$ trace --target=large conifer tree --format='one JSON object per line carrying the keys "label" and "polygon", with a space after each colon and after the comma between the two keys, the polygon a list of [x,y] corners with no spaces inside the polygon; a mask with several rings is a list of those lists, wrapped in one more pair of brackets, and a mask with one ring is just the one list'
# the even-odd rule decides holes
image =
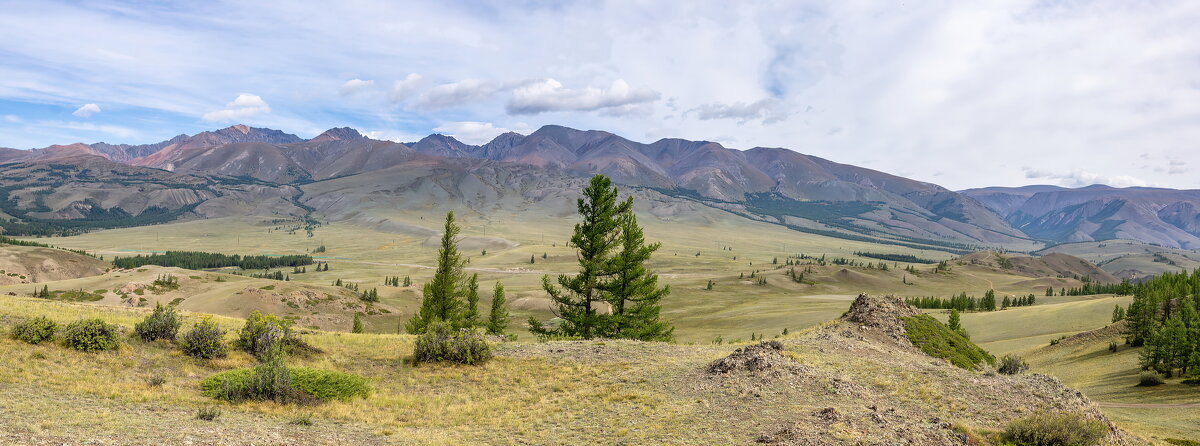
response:
{"label": "large conifer tree", "polygon": [[437,266],[434,277],[424,285],[423,298],[420,310],[406,325],[406,330],[413,335],[423,333],[434,321],[444,321],[456,327],[463,327],[462,312],[464,289],[464,278],[463,267],[466,262],[457,249],[457,238],[460,229],[455,222],[452,210],[447,215],[438,255]]}
{"label": "large conifer tree", "polygon": [[612,275],[611,279],[603,288],[606,293],[606,298],[612,307],[612,315],[605,327],[604,337],[626,338],[650,341],[670,341],[674,327],[660,320],[660,300],[671,292],[668,286],[658,287],[657,276],[643,265],[662,244],[658,243],[646,244],[642,230],[632,209],[627,209],[619,218],[621,234],[621,249],[611,260],[608,268]]}
{"label": "large conifer tree", "polygon": [[631,200],[617,202],[618,193],[610,179],[603,175],[595,175],[583,191],[583,197],[577,201],[577,208],[582,221],[575,226],[570,245],[576,248],[579,264],[579,273],[573,276],[559,275],[555,286],[547,275],[543,277],[543,287],[552,300],[552,312],[563,321],[554,327],[547,327],[532,316],[529,321],[530,331],[536,334],[591,338],[601,334],[605,317],[598,312],[600,303],[605,300],[601,289],[611,274],[608,270],[613,250],[618,246],[619,226],[618,217],[626,212],[631,206]]}

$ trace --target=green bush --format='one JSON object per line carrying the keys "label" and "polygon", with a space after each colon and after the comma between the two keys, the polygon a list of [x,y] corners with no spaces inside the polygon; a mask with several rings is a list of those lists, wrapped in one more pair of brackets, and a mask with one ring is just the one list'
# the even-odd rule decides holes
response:
{"label": "green bush", "polygon": [[18,323],[12,327],[11,336],[16,339],[32,344],[37,344],[52,339],[58,327],[56,323],[44,316],[39,316]]}
{"label": "green bush", "polygon": [[[308,399],[321,401],[334,400],[348,400],[359,397],[365,398],[370,392],[368,381],[363,377],[339,372],[304,368],[289,368],[290,388]],[[280,392],[276,389],[264,389],[264,378],[279,379],[280,375],[273,375],[277,370],[260,370],[260,367],[236,369],[215,374],[202,381],[201,388],[204,394],[210,397],[233,402],[248,400],[271,400],[271,392],[295,400],[298,395]]]}
{"label": "green bush", "polygon": [[1027,417],[1015,420],[1009,423],[1002,434],[1002,438],[1009,443],[1022,446],[1088,446],[1097,444],[1107,435],[1108,427],[1101,421],[1089,419],[1078,413],[1052,413],[1039,411]]}
{"label": "green bush", "polygon": [[485,362],[492,358],[491,346],[486,342],[484,335],[477,330],[471,329],[454,330],[448,323],[436,321],[428,327],[426,332],[417,338],[414,349],[414,361],[419,362],[436,362],[445,361],[471,365]]}
{"label": "green bush", "polygon": [[67,347],[86,352],[93,352],[116,349],[119,345],[117,325],[109,324],[100,319],[94,318],[77,321],[67,325],[63,331],[63,342]]}
{"label": "green bush", "polygon": [[141,339],[148,342],[160,339],[175,341],[178,331],[182,323],[181,317],[175,307],[171,306],[164,306],[158,302],[152,314],[148,315],[144,320],[135,325],[135,331]]}
{"label": "green bush", "polygon": [[944,359],[957,366],[966,369],[974,369],[981,363],[994,364],[995,358],[969,340],[928,315],[919,315],[911,317],[901,317],[906,327],[906,335],[914,345],[931,356]]}
{"label": "green bush", "polygon": [[1029,367],[1025,361],[1017,355],[1009,354],[1002,357],[998,366],[997,372],[1007,375],[1016,375],[1025,372]]}
{"label": "green bush", "polygon": [[1165,383],[1163,375],[1155,371],[1148,370],[1146,371],[1142,371],[1139,375],[1139,382],[1138,386],[1142,386],[1145,387],[1161,385]]}
{"label": "green bush", "polygon": [[194,323],[193,327],[180,338],[179,345],[185,355],[203,359],[210,359],[224,357],[227,353],[227,349],[223,339],[225,333],[211,317],[205,317]]}
{"label": "green bush", "polygon": [[236,348],[247,352],[261,360],[264,358],[268,346],[263,337],[273,328],[278,329],[282,334],[281,343],[284,353],[305,355],[319,352],[319,350],[307,344],[292,329],[293,322],[270,314],[265,315],[258,311],[254,311],[247,319],[234,344]]}

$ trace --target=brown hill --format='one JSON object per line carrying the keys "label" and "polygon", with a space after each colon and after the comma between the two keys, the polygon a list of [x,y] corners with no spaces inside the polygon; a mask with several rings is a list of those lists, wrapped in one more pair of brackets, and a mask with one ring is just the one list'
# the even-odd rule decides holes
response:
{"label": "brown hill", "polygon": [[95,258],[58,249],[41,247],[19,246],[0,244],[0,285],[34,283],[81,278],[103,274],[111,265]]}
{"label": "brown hill", "polygon": [[1081,258],[1061,253],[1052,253],[1040,256],[1016,256],[990,251],[983,251],[970,254],[957,259],[958,263],[1011,271],[1015,273],[1032,277],[1054,277],[1077,278],[1089,277],[1094,281],[1101,283],[1120,283],[1120,279],[1090,262]]}

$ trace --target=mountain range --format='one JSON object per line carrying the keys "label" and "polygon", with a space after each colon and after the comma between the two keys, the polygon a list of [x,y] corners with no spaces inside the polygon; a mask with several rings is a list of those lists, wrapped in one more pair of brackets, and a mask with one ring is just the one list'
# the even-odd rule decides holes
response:
{"label": "mountain range", "polygon": [[[333,128],[309,140],[274,129],[236,125],[223,129],[179,136],[158,143],[139,145],[101,143],[60,145],[30,150],[0,149],[0,211],[22,221],[89,226],[71,221],[86,220],[96,227],[149,219],[155,222],[191,216],[212,217],[247,213],[302,215],[318,210],[349,219],[362,218],[353,205],[321,194],[373,190],[372,197],[360,196],[359,203],[381,200],[447,203],[468,206],[519,206],[555,198],[555,206],[569,205],[580,178],[602,173],[674,210],[700,206],[720,209],[746,218],[780,224],[800,231],[921,248],[963,252],[983,247],[1030,251],[1052,243],[1127,238],[1179,248],[1200,247],[1200,191],[1139,188],[1117,189],[1100,186],[1077,189],[1043,186],[974,189],[956,192],[937,185],[807,155],[785,148],[729,149],[715,142],[667,139],[642,144],[608,132],[547,125],[527,135],[509,132],[481,145],[466,144],[450,136],[435,134],[409,144],[371,139],[350,128]],[[138,219],[148,211],[160,217]],[[11,221],[5,231],[17,230]],[[489,196],[505,200],[479,200]]]}

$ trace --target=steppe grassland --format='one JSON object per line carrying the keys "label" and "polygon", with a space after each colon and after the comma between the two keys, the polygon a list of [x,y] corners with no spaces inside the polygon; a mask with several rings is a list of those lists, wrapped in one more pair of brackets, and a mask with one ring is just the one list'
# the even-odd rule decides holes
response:
{"label": "steppe grassland", "polygon": [[[807,277],[816,284],[797,284],[784,274],[788,254],[855,258],[866,263],[878,260],[854,257],[856,251],[899,253],[940,260],[951,258],[949,253],[846,240],[798,232],[778,226],[739,218],[710,208],[683,222],[641,213],[648,238],[664,244],[649,264],[674,291],[664,302],[664,316],[678,327],[676,333],[679,341],[706,343],[719,338],[728,340],[803,328],[839,316],[850,298],[860,293],[943,296],[964,291],[978,296],[991,287],[1013,295],[1040,291],[1034,286],[1019,284],[1029,279],[1004,272],[966,266],[934,275],[931,265],[913,265],[921,271],[916,277],[901,270],[908,264],[891,263],[888,271],[836,266],[816,267]],[[379,287],[382,303],[399,310],[399,314],[367,317],[368,331],[394,333],[401,318],[411,315],[419,303],[419,286],[431,276],[435,249],[433,239],[444,216],[439,209],[390,213],[386,218],[424,229],[403,234],[383,232],[340,221],[319,226],[309,238],[303,229],[290,233],[285,229],[295,222],[273,224],[261,218],[232,218],[192,221],[155,226],[99,231],[73,237],[44,240],[58,245],[95,252],[108,257],[169,250],[190,250],[244,254],[300,254],[325,245],[327,252],[312,254],[332,265],[331,271],[293,275],[291,280],[325,286],[339,279],[364,289]],[[513,329],[523,335],[523,321],[530,316],[550,318],[541,284],[543,274],[571,273],[577,267],[573,249],[565,246],[576,219],[571,215],[495,213],[485,216],[462,210],[457,215],[464,228],[463,253],[470,257],[469,272],[479,273],[484,303],[490,301],[492,282],[504,281],[514,316]],[[382,286],[385,276],[410,276],[417,286],[402,288]],[[764,286],[747,277],[757,269],[768,278]],[[235,312],[206,308],[220,314],[243,316]],[[69,283],[64,286],[90,288],[88,284]],[[709,280],[716,282],[712,290],[705,289]]]}

